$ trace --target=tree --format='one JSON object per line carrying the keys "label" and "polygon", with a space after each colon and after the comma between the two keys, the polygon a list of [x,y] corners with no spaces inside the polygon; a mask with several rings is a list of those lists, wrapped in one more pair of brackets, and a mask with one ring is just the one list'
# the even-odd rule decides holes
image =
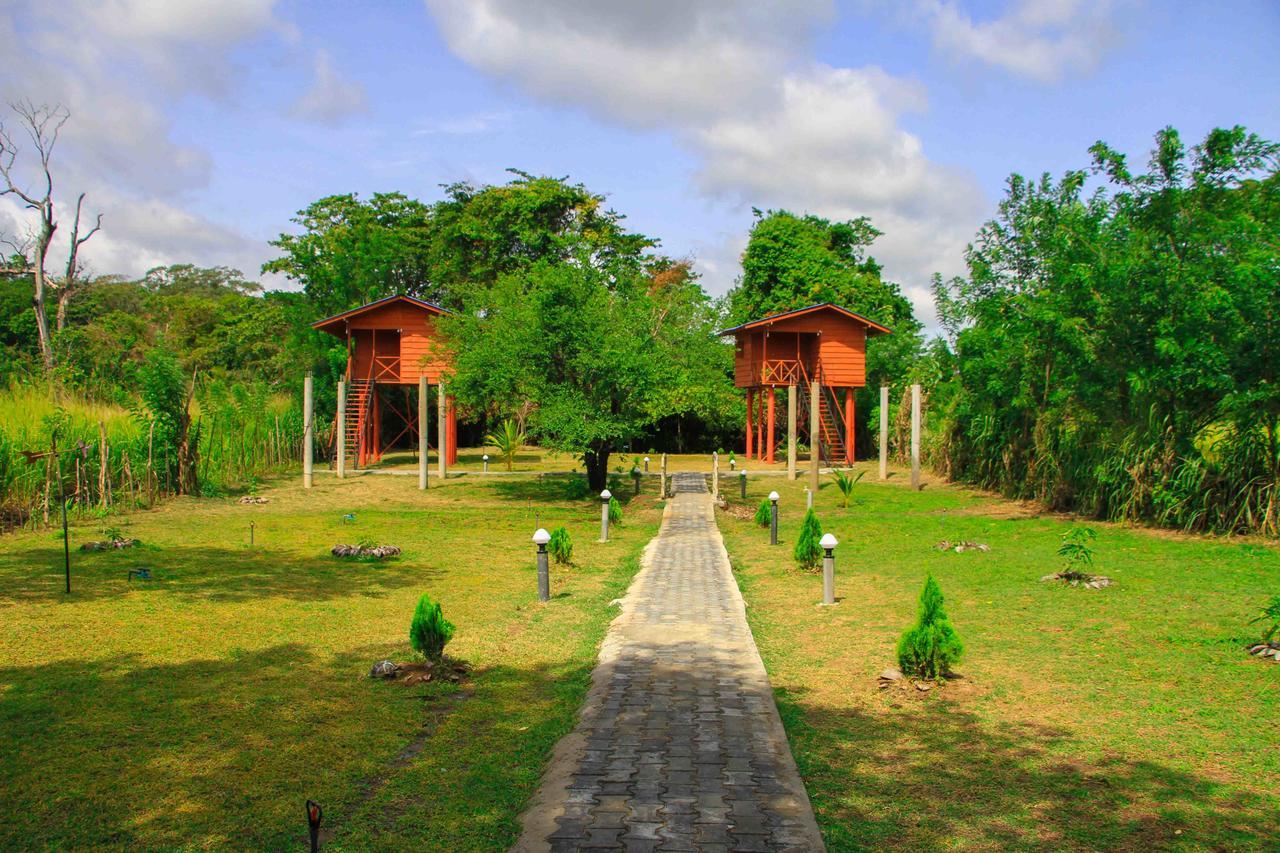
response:
{"label": "tree", "polygon": [[101,227],[101,213],[93,226],[82,236],[80,232],[84,193],[78,196],[69,244],[66,266],[61,281],[50,278],[46,269],[50,247],[58,225],[53,197],[54,189],[51,162],[60,131],[70,116],[70,112],[60,105],[36,105],[29,100],[10,104],[33,144],[39,163],[38,190],[24,190],[13,173],[19,148],[5,127],[0,122],[0,177],[5,181],[0,195],[14,195],[39,219],[34,233],[26,241],[12,235],[3,241],[20,262],[14,269],[23,274],[31,274],[33,282],[32,302],[43,365],[47,373],[54,368],[54,353],[47,309],[47,292],[53,289],[57,300],[57,329],[61,329],[65,321],[67,303],[81,284],[78,255],[81,248]]}
{"label": "tree", "polygon": [[486,443],[495,447],[505,463],[506,469],[511,472],[515,458],[525,443],[526,436],[514,418],[505,418],[501,423],[498,428],[490,432],[485,438]]}
{"label": "tree", "polygon": [[801,527],[793,552],[793,556],[798,568],[808,571],[816,570],[822,557],[822,549],[820,545],[822,534],[821,526],[813,509],[809,507],[803,517]]}
{"label": "tree", "polygon": [[904,674],[920,678],[937,679],[950,674],[951,668],[963,655],[963,646],[943,607],[944,601],[940,588],[933,576],[928,575],[920,596],[916,623],[901,636],[897,649],[899,667]]}
{"label": "tree", "polygon": [[463,406],[475,411],[508,412],[533,403],[528,422],[530,431],[545,446],[582,456],[592,491],[606,487],[609,453],[676,408],[668,389],[683,376],[714,368],[691,362],[714,334],[714,312],[701,288],[654,289],[648,276],[628,264],[598,266],[589,250],[567,262],[540,261],[526,272],[503,275],[486,293],[473,294],[467,309],[440,322],[440,328],[453,353],[455,374],[449,384]]}
{"label": "tree", "polygon": [[426,659],[434,663],[439,663],[443,656],[443,650],[454,634],[455,626],[443,617],[441,605],[433,601],[429,595],[424,593],[418,601],[411,621],[410,638],[412,648]]}

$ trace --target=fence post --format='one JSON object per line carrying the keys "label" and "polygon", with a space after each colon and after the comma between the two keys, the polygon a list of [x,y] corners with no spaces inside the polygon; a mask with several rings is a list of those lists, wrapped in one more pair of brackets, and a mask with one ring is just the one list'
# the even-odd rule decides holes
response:
{"label": "fence post", "polygon": [[314,431],[314,402],[313,375],[309,372],[304,379],[304,438],[303,471],[304,488],[310,489],[313,485]]}
{"label": "fence post", "polygon": [[660,495],[662,499],[666,499],[667,495],[667,453],[663,452],[661,459],[660,488]]}
{"label": "fence post", "polygon": [[419,489],[424,490],[428,488],[428,455],[429,451],[428,438],[428,384],[426,375],[420,375],[418,386],[419,393],[417,417],[418,421],[418,446],[419,462],[418,469]]}
{"label": "fence post", "polygon": [[914,383],[911,388],[911,488],[918,491],[920,487],[920,431],[921,409],[921,386]]}

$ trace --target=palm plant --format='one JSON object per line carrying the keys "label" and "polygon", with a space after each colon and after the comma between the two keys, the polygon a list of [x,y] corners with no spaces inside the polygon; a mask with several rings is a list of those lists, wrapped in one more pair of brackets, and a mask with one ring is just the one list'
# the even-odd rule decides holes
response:
{"label": "palm plant", "polygon": [[832,472],[834,478],[837,486],[842,494],[842,507],[847,508],[855,486],[860,480],[865,472],[859,471],[856,476],[851,477],[843,472],[837,470]]}
{"label": "palm plant", "polygon": [[495,447],[505,463],[507,472],[512,470],[515,456],[522,448],[526,440],[526,435],[517,422],[511,418],[507,418],[500,423],[497,429],[490,432],[485,439],[486,443]]}

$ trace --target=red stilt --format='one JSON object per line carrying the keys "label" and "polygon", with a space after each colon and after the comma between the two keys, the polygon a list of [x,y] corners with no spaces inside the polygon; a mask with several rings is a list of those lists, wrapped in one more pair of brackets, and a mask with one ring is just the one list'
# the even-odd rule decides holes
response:
{"label": "red stilt", "polygon": [[852,466],[855,456],[854,450],[855,434],[855,397],[853,388],[847,387],[845,391],[845,412],[846,434],[845,438],[846,452],[846,463]]}
{"label": "red stilt", "polygon": [[457,443],[457,427],[455,403],[453,396],[448,396],[447,401],[448,459],[448,464],[452,465],[456,465],[458,460]]}
{"label": "red stilt", "polygon": [[753,412],[754,398],[753,391],[748,388],[746,396],[747,407],[746,412],[746,430],[745,455],[747,459],[753,459],[753,435],[754,431]]}
{"label": "red stilt", "polygon": [[766,456],[765,461],[770,464],[774,463],[775,446],[776,391],[772,385],[768,389],[767,412],[766,445]]}

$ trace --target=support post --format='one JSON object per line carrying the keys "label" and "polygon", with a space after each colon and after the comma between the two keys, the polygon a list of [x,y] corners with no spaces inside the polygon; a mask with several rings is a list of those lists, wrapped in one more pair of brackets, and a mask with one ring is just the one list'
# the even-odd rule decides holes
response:
{"label": "support post", "polygon": [[769,386],[767,392],[767,421],[765,441],[766,455],[766,463],[773,464],[775,456],[775,429],[776,407],[776,392],[774,386]]}
{"label": "support post", "polygon": [[879,447],[879,475],[881,480],[887,479],[888,473],[888,454],[889,390],[888,386],[881,385],[880,390],[880,424]]}
{"label": "support post", "polygon": [[437,437],[438,477],[443,483],[447,475],[447,430],[446,397],[445,384],[442,377],[437,385]]}
{"label": "support post", "polygon": [[451,466],[457,464],[458,454],[456,405],[454,397],[447,397],[446,404],[447,409],[448,433],[448,462]]}
{"label": "support post", "polygon": [[810,465],[809,488],[815,495],[819,487],[819,472],[821,443],[820,406],[820,398],[821,386],[816,380],[811,383],[810,408]]}
{"label": "support post", "polygon": [[304,379],[304,441],[303,472],[304,488],[313,488],[313,469],[314,445],[313,376],[309,372]]}
{"label": "support post", "polygon": [[420,375],[418,386],[419,390],[418,409],[418,470],[419,490],[428,489],[428,387],[426,375]]}
{"label": "support post", "polygon": [[921,407],[921,386],[917,384],[912,384],[911,390],[911,488],[918,491],[920,487],[920,429]]}
{"label": "support post", "polygon": [[343,379],[337,383],[336,444],[336,458],[335,463],[337,478],[345,478],[346,468],[346,406],[347,384]]}
{"label": "support post", "polygon": [[794,481],[797,477],[798,387],[794,382],[788,388],[788,425],[787,474],[788,480]]}
{"label": "support post", "polygon": [[713,452],[712,457],[712,494],[713,500],[718,499],[719,493],[719,466],[718,453]]}
{"label": "support post", "polygon": [[746,423],[745,454],[748,459],[753,458],[754,438],[754,392],[749,388],[746,393]]}
{"label": "support post", "polygon": [[667,453],[665,452],[661,456],[660,473],[660,494],[661,498],[666,499],[667,495]]}
{"label": "support post", "polygon": [[855,460],[855,452],[854,447],[856,436],[856,406],[854,389],[846,386],[845,393],[845,419],[846,429],[845,444],[846,448],[845,459],[847,465],[852,466]]}

